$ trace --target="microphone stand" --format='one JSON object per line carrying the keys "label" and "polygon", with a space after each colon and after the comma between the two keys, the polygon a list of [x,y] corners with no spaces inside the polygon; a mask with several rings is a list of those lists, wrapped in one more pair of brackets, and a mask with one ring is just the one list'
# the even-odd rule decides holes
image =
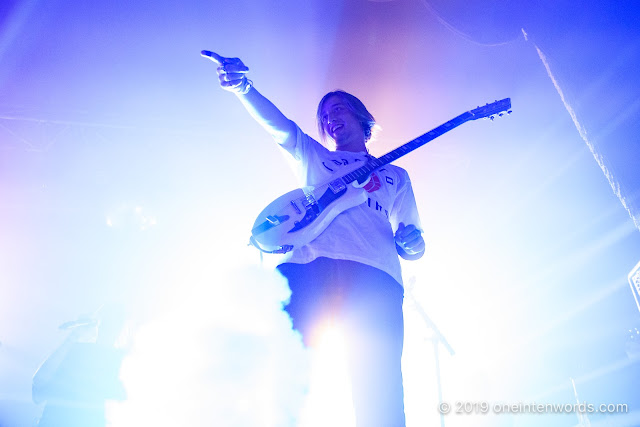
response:
{"label": "microphone stand", "polygon": [[[433,336],[429,338],[432,342],[434,349],[434,354],[436,373],[436,379],[438,395],[438,399],[439,409],[443,403],[442,392],[442,388],[440,371],[439,348],[439,343],[442,343],[452,357],[455,353],[455,352],[436,325],[429,317],[419,302],[414,298],[412,291],[415,281],[415,277],[412,277],[409,282],[409,296],[417,312],[421,317],[427,326],[433,331]],[[445,427],[445,420],[443,411],[440,411],[440,423],[441,427]]]}

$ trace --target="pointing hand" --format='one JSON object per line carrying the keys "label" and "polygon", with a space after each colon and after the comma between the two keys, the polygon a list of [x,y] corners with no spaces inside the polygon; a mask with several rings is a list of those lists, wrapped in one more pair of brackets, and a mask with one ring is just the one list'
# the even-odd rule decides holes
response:
{"label": "pointing hand", "polygon": [[247,79],[246,74],[249,70],[239,58],[229,58],[223,57],[214,52],[203,50],[200,55],[209,59],[218,65],[217,71],[221,87],[225,90],[239,94],[247,94],[252,85],[251,81]]}

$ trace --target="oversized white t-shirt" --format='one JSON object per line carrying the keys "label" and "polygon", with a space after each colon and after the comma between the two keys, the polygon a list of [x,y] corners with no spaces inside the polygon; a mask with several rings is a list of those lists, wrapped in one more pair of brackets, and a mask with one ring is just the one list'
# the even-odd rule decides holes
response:
{"label": "oversized white t-shirt", "polygon": [[[402,284],[401,268],[394,240],[394,236],[400,222],[406,225],[412,224],[421,229],[417,208],[409,177],[404,169],[391,165],[386,165],[372,174],[371,179],[365,187],[368,193],[367,202],[347,210],[338,215],[322,233],[310,243],[285,254],[279,262],[308,263],[319,257],[356,261],[384,271]],[[367,152],[331,151],[297,128],[297,135],[282,146],[298,161],[298,172],[302,186],[317,186],[342,176],[365,164],[368,160]]]}

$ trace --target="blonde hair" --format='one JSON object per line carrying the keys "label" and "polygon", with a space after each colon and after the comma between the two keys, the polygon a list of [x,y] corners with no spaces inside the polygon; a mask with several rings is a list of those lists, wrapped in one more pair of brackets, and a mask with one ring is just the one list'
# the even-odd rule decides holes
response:
{"label": "blonde hair", "polygon": [[376,126],[376,122],[374,117],[367,109],[363,103],[356,97],[342,90],[337,90],[328,93],[322,98],[318,106],[316,117],[319,134],[324,141],[326,139],[326,135],[322,121],[322,111],[325,103],[331,96],[338,96],[343,100],[349,109],[357,118],[363,130],[366,143],[372,138],[373,131]]}

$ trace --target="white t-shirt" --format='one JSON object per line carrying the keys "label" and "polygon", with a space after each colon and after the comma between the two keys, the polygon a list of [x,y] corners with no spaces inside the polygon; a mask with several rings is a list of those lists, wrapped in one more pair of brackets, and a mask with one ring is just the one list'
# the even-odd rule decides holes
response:
{"label": "white t-shirt", "polygon": [[[409,177],[404,169],[391,165],[387,165],[372,174],[370,182],[364,187],[368,193],[367,202],[347,210],[338,215],[318,237],[308,244],[283,255],[279,262],[308,263],[319,257],[356,261],[384,271],[402,284],[401,269],[394,239],[395,232],[400,222],[406,225],[412,224],[421,229],[417,208]],[[298,161],[298,174],[303,186],[317,186],[342,176],[365,164],[368,160],[366,152],[330,151],[297,128],[297,136],[281,146]]]}

